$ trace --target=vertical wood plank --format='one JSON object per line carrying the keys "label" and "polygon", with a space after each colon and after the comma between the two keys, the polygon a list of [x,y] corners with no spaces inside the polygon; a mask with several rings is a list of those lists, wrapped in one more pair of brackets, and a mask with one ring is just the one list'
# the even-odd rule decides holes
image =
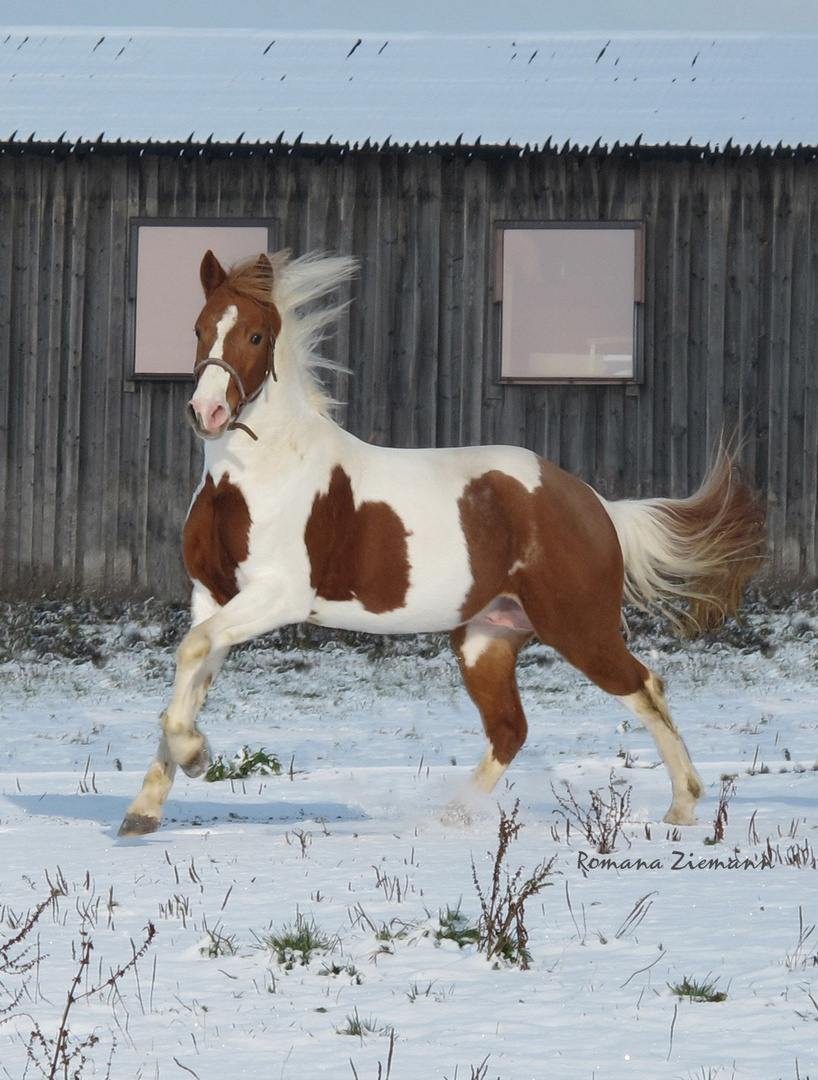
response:
{"label": "vertical wood plank", "polygon": [[12,322],[17,318],[16,304],[14,295],[17,278],[15,267],[14,242],[19,233],[20,200],[17,196],[17,160],[6,160],[4,168],[0,169],[0,205],[4,209],[0,219],[0,588],[9,597],[16,586],[17,556],[12,543],[11,455],[12,427],[17,422],[11,405],[13,350]]}

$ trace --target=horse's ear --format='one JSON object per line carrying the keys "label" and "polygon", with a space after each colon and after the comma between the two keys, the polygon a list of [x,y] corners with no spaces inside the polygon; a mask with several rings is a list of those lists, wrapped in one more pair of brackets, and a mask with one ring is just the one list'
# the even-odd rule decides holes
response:
{"label": "horse's ear", "polygon": [[270,258],[265,254],[261,254],[258,259],[255,266],[255,271],[260,281],[271,293],[274,280],[274,270]]}
{"label": "horse's ear", "polygon": [[204,256],[200,268],[200,278],[203,289],[206,298],[226,280],[227,274],[211,250],[208,250]]}

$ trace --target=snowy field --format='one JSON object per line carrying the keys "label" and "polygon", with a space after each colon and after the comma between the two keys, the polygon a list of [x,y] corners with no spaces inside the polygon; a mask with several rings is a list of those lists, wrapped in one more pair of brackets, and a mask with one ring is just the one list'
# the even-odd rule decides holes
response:
{"label": "snowy field", "polygon": [[[454,821],[446,812],[484,750],[480,726],[445,641],[317,638],[298,633],[233,654],[200,716],[213,751],[231,759],[243,745],[278,757],[281,774],[214,783],[177,778],[161,831],[141,840],[118,840],[116,830],[155,750],[157,718],[167,700],[181,616],[150,605],[121,613],[49,603],[0,611],[0,1077],[310,1080],[320,1076],[365,1080],[818,1080],[818,772],[818,619],[814,597],[790,607],[751,606],[745,626],[714,639],[679,645],[649,625],[634,636],[632,649],[666,679],[669,702],[707,789],[696,827],[676,830],[661,823],[671,792],[651,739],[622,708],[539,645],[522,656],[519,679],[530,722],[530,739],[497,792]],[[524,908],[530,964],[488,958],[478,941],[483,905],[496,868],[501,810],[523,826],[506,850],[499,881],[511,894],[551,858],[551,872]],[[590,809],[592,793],[628,812],[612,853],[602,857],[566,808]],[[315,949],[277,954],[275,943],[295,928]],[[72,1064],[51,1064],[60,1030]],[[127,965],[150,932],[156,932],[136,964]],[[694,1001],[682,991],[692,988],[718,1000]],[[716,812],[726,791],[726,820]]]}

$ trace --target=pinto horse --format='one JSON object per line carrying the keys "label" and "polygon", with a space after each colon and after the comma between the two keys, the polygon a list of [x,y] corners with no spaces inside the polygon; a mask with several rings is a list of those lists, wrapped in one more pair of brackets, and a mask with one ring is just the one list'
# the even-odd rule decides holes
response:
{"label": "pinto horse", "polygon": [[200,776],[209,763],[209,750],[195,718],[230,647],[287,624],[302,622],[375,634],[449,631],[467,690],[480,713],[489,745],[472,778],[481,790],[491,792],[526,739],[527,725],[516,685],[515,666],[520,648],[535,635],[608,693],[619,698],[651,732],[671,777],[672,801],[664,821],[690,825],[703,787],[668,711],[662,681],[627,650],[621,627],[623,598],[664,612],[678,630],[712,628],[739,606],[744,584],[762,561],[764,516],[730,453],[722,449],[704,485],[690,498],[606,501],[583,482],[526,449],[498,446],[427,449],[383,448],[358,440],[331,420],[331,400],[318,379],[320,339],[341,308],[313,303],[344,284],[354,272],[354,261],[340,257],[264,255],[227,273],[208,250],[199,270],[206,301],[197,322],[196,386],[188,408],[190,424],[205,443],[204,471],[184,528],[184,560],[192,582],[192,628],[180,644],[172,699],[162,718],[159,751],[120,829],[120,836],[142,835],[158,829],[177,765],[190,776]]}

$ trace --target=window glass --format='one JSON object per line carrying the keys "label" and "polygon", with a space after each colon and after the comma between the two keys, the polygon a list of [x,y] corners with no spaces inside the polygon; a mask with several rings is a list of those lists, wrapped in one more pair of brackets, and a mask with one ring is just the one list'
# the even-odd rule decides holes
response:
{"label": "window glass", "polygon": [[498,230],[498,300],[501,305],[501,379],[524,381],[556,380],[601,381],[634,381],[638,376],[637,305],[642,301],[642,226],[630,224],[612,226],[542,225],[501,225]]}

